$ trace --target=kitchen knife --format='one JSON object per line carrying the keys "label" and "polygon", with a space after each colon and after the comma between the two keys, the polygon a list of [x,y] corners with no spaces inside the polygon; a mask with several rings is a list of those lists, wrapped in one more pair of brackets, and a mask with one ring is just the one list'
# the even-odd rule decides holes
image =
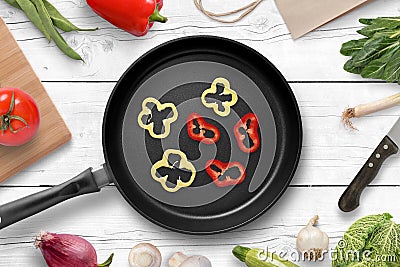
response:
{"label": "kitchen knife", "polygon": [[339,203],[339,207],[342,211],[347,212],[353,211],[355,209],[359,206],[360,197],[363,191],[367,186],[368,184],[372,182],[378,173],[383,163],[388,157],[397,153],[399,149],[400,141],[400,117],[386,136],[382,140],[369,158],[366,162],[340,198]]}

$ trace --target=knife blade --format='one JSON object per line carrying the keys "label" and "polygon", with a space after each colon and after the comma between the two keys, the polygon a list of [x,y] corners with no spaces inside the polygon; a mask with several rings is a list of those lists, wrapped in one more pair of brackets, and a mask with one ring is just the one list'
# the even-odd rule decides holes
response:
{"label": "knife blade", "polygon": [[361,195],[363,191],[374,179],[378,173],[384,161],[390,156],[398,153],[399,148],[400,144],[400,118],[399,118],[386,136],[382,140],[368,159],[345,191],[342,195],[339,201],[339,207],[342,211],[347,212],[355,210],[359,205]]}

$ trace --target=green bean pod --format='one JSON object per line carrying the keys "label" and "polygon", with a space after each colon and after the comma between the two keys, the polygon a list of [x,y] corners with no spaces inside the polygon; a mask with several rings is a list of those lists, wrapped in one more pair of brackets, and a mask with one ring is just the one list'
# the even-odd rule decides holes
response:
{"label": "green bean pod", "polygon": [[[90,28],[86,29],[80,28],[75,25],[62,15],[50,2],[46,0],[42,0],[44,5],[48,12],[51,18],[54,25],[55,26],[61,30],[65,32],[78,31],[94,31],[98,29],[99,28]],[[12,1],[14,0],[10,0],[8,1]]]}
{"label": "green bean pod", "polygon": [[78,60],[83,60],[80,55],[69,46],[65,40],[57,30],[55,30],[56,38],[54,38],[54,40],[58,47],[68,56],[73,59]]}
{"label": "green bean pod", "polygon": [[[42,0],[53,22],[54,26],[65,32],[78,31],[94,31],[99,29],[97,28],[80,28],[75,25],[62,15],[50,2],[46,0]],[[20,5],[18,4],[17,0],[5,0],[7,3],[16,8],[21,9],[22,9]]]}
{"label": "green bean pod", "polygon": [[[70,47],[59,33],[55,28],[52,21],[50,16],[42,0],[32,0],[32,1],[36,7],[36,8],[45,28],[49,33],[51,37],[59,48],[65,54],[73,59],[80,60],[82,60],[81,56],[77,53]],[[16,1],[20,1],[22,0],[18,0]]]}
{"label": "green bean pod", "polygon": [[46,0],[4,0],[9,4],[14,7],[22,10],[35,26],[41,31],[48,41],[54,40],[54,41],[61,51],[68,56],[73,59],[82,60],[81,56],[72,49],[67,43],[55,27],[66,32],[77,31],[92,31],[97,30],[97,28],[85,29],[80,28],[76,26],[61,14],[51,3]]}
{"label": "green bean pod", "polygon": [[16,0],[5,0],[8,4],[16,8],[21,9],[21,7],[19,5]]}
{"label": "green bean pod", "polygon": [[21,9],[23,10],[26,15],[37,28],[41,31],[48,41],[50,41],[51,37],[49,33],[44,26],[42,21],[34,4],[29,0],[16,0],[16,2]]}

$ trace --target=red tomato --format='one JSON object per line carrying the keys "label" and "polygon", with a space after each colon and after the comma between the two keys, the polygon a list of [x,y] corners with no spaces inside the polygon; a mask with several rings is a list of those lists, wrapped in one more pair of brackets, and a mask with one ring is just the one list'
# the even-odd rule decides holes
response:
{"label": "red tomato", "polygon": [[40,116],[37,104],[31,96],[22,90],[17,88],[0,88],[0,144],[7,146],[19,146],[31,140],[37,132],[40,124]]}

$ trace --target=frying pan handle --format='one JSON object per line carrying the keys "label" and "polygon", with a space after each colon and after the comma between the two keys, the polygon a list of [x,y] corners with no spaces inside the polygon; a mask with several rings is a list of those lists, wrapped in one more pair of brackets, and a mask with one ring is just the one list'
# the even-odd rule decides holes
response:
{"label": "frying pan handle", "polygon": [[95,180],[92,172],[92,168],[89,168],[74,178],[66,182],[48,189],[28,196],[0,206],[0,230],[19,221],[29,217],[59,203],[71,198],[81,195],[101,191]]}

